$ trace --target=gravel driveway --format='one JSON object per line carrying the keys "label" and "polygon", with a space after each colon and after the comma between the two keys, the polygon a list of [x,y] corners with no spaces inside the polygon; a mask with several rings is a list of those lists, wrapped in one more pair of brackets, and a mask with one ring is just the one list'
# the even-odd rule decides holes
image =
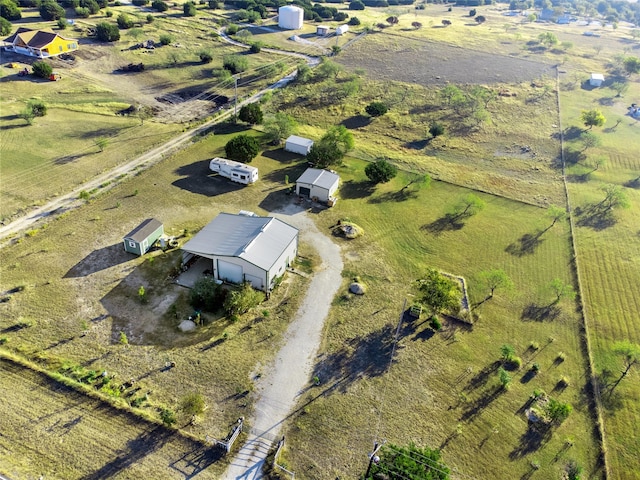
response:
{"label": "gravel driveway", "polygon": [[343,266],[339,247],[327,236],[320,232],[304,210],[292,205],[279,212],[275,212],[274,216],[298,228],[303,240],[313,245],[317,250],[323,263],[313,276],[308,292],[285,335],[285,343],[278,353],[274,362],[256,384],[256,392],[257,398],[254,418],[247,420],[252,427],[246,442],[237,453],[223,478],[248,480],[262,478],[262,466],[273,440],[278,438],[283,421],[287,418],[294,406],[299,393],[309,384],[313,360],[320,344],[324,321],[328,314],[331,303],[341,284],[341,273]]}

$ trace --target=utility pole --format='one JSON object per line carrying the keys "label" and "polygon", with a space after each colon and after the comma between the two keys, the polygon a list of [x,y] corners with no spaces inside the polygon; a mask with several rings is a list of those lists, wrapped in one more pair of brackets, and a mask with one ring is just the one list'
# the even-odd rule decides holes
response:
{"label": "utility pole", "polygon": [[379,463],[380,459],[376,454],[379,450],[384,444],[384,441],[381,445],[377,442],[374,443],[374,448],[373,452],[369,455],[369,460],[368,467],[365,474],[364,479],[365,480],[367,480],[369,476],[371,468],[374,463]]}
{"label": "utility pole", "polygon": [[237,111],[238,95],[237,91],[238,83],[238,77],[236,76],[234,76],[235,86],[235,97],[234,116],[234,122],[237,122]]}

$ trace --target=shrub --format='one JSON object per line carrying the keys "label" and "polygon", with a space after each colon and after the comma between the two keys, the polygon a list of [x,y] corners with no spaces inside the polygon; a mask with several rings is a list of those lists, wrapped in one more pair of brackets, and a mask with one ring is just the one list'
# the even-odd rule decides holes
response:
{"label": "shrub", "polygon": [[263,293],[253,289],[249,282],[244,282],[240,288],[229,293],[224,303],[224,308],[228,315],[240,315],[259,305],[264,299],[264,295]]}
{"label": "shrub", "polygon": [[67,27],[67,22],[66,18],[59,18],[57,22],[57,27],[62,30],[65,30]]}
{"label": "shrub", "polygon": [[205,400],[203,395],[199,393],[189,393],[182,398],[180,408],[188,415],[199,415],[203,413],[205,409]]}
{"label": "shrub", "polygon": [[129,343],[128,338],[125,332],[123,331],[121,331],[119,335],[119,343],[123,345],[127,345]]}
{"label": "shrub", "polygon": [[535,373],[539,372],[540,368],[540,365],[537,363],[533,363],[531,370]]}
{"label": "shrub", "polygon": [[355,11],[361,10],[365,10],[365,4],[360,0],[353,0],[349,5],[349,10],[357,10]]}
{"label": "shrub", "polygon": [[260,44],[260,43],[255,42],[257,43],[253,43],[250,48],[250,52],[256,54],[256,53],[260,53],[262,48]]}
{"label": "shrub", "polygon": [[370,116],[375,117],[381,116],[387,113],[388,107],[384,103],[375,101],[377,102],[373,102],[366,106],[365,110]]}
{"label": "shrub", "polygon": [[32,112],[35,117],[44,117],[47,113],[47,108],[43,101],[39,100],[32,100],[28,102],[27,106]]}
{"label": "shrub", "polygon": [[167,408],[162,408],[160,412],[160,417],[163,423],[168,426],[171,426],[176,423],[176,418],[175,413],[171,410]]}
{"label": "shrub", "polygon": [[210,312],[214,312],[220,308],[223,304],[225,296],[225,290],[217,283],[213,277],[203,277],[196,282],[190,293],[190,297],[189,301],[191,306],[195,309],[202,309]]}
{"label": "shrub", "polygon": [[159,38],[160,43],[164,46],[169,45],[173,42],[173,38],[171,35],[167,34],[161,34]]}
{"label": "shrub", "polygon": [[63,7],[53,0],[46,0],[40,5],[39,12],[42,19],[48,21],[57,20],[65,16],[65,11]]}
{"label": "shrub", "polygon": [[258,142],[254,137],[244,134],[240,134],[229,141],[225,146],[225,153],[228,158],[246,163],[250,163],[257,155],[259,151],[259,146]]}
{"label": "shrub", "polygon": [[152,24],[154,20],[154,16],[151,14],[147,14],[146,18],[146,22],[150,24],[151,22]]}
{"label": "shrub", "polygon": [[106,17],[109,18],[113,17],[113,11],[109,10],[108,9],[105,13]]}
{"label": "shrub", "polygon": [[439,122],[435,122],[429,127],[429,132],[432,137],[437,137],[444,134],[445,132],[445,125]]}
{"label": "shrub", "polygon": [[52,74],[53,70],[51,66],[47,63],[43,61],[37,61],[32,65],[33,73],[36,76],[40,78],[48,79],[51,74]]}
{"label": "shrub", "polygon": [[82,7],[76,7],[75,10],[75,15],[80,18],[87,18],[90,16],[90,12],[88,8]]}
{"label": "shrub", "polygon": [[221,8],[217,0],[209,0],[208,3],[208,8],[213,10]]}
{"label": "shrub", "polygon": [[120,33],[117,25],[107,22],[102,22],[96,25],[96,35],[99,40],[106,42],[111,42],[116,41],[120,39]]}
{"label": "shrub", "polygon": [[5,19],[9,21],[18,20],[22,18],[20,10],[17,3],[12,0],[2,0],[0,3],[0,17]]}
{"label": "shrub", "polygon": [[223,58],[223,68],[230,71],[233,75],[245,71],[248,67],[248,59],[237,55],[228,55]]}
{"label": "shrub", "polygon": [[350,16],[344,12],[339,12],[334,15],[333,20],[336,21],[341,22],[345,20]]}
{"label": "shrub", "polygon": [[434,315],[431,319],[430,324],[431,328],[436,331],[438,331],[442,328],[442,324],[438,318],[438,317]]}
{"label": "shrub", "polygon": [[81,0],[80,5],[82,7],[87,8],[92,15],[99,13],[101,7],[96,0]]}
{"label": "shrub", "polygon": [[183,15],[187,17],[192,17],[196,16],[197,11],[195,3],[189,1],[183,4]]}
{"label": "shrub", "polygon": [[521,368],[522,363],[522,359],[518,356],[514,356],[507,360],[505,366],[512,370],[516,370],[520,368]]}
{"label": "shrub", "polygon": [[263,119],[263,113],[258,103],[251,103],[242,106],[239,113],[239,119],[242,121],[253,125],[262,123]]}
{"label": "shrub", "polygon": [[349,25],[353,26],[357,26],[361,24],[361,22],[358,17],[351,17],[348,23]]}
{"label": "shrub", "polygon": [[162,0],[154,0],[152,4],[151,5],[152,8],[159,12],[163,12],[167,11],[169,7],[167,3]]}
{"label": "shrub", "polygon": [[126,13],[121,13],[117,18],[117,24],[120,29],[129,29],[133,27],[134,26],[134,22],[129,15],[125,14]]}
{"label": "shrub", "polygon": [[475,8],[469,11],[469,17],[473,17],[476,16],[476,12],[477,13]]}
{"label": "shrub", "polygon": [[199,53],[199,57],[202,63],[209,63],[213,60],[213,56],[211,52],[204,50],[206,51],[202,51]]}
{"label": "shrub", "polygon": [[132,0],[132,4],[136,6],[144,6],[148,4],[149,4],[149,0]]}
{"label": "shrub", "polygon": [[378,159],[373,163],[369,163],[365,168],[365,174],[369,180],[376,184],[381,183],[385,183],[394,178],[397,174],[397,168],[385,159]]}
{"label": "shrub", "polygon": [[239,26],[235,24],[230,24],[227,26],[226,33],[229,35],[234,35],[238,32],[239,28]]}

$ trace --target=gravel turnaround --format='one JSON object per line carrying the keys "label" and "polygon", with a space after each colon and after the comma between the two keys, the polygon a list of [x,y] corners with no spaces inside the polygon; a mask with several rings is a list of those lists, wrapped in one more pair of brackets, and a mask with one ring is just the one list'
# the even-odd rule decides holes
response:
{"label": "gravel turnaround", "polygon": [[285,343],[278,353],[273,364],[267,368],[265,373],[256,383],[257,400],[254,418],[248,420],[248,424],[252,427],[246,442],[236,454],[223,478],[229,480],[250,480],[262,478],[262,467],[269,449],[278,439],[282,425],[291,412],[300,393],[309,386],[313,360],[320,345],[324,321],[327,317],[331,303],[342,282],[341,273],[343,265],[339,247],[327,236],[320,232],[305,211],[291,205],[275,216],[299,229],[302,239],[315,247],[322,261],[320,268],[315,272],[305,298],[288,329],[285,335]]}

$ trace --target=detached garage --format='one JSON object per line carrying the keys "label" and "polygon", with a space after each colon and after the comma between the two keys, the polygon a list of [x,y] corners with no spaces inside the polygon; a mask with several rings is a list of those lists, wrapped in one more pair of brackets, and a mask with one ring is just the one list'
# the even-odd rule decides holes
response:
{"label": "detached garage", "polygon": [[123,242],[125,251],[141,256],[145,254],[164,233],[163,224],[155,219],[151,218],[145,220],[137,227],[124,237]]}
{"label": "detached garage", "polygon": [[314,143],[312,140],[297,136],[291,135],[286,139],[285,146],[285,150],[291,152],[306,156],[309,152]]}
{"label": "detached garage", "polygon": [[215,279],[232,283],[250,282],[255,289],[268,291],[272,289],[277,279],[283,275],[296,256],[298,243],[298,230],[276,218],[251,215],[221,213],[183,246],[183,264],[187,264],[195,257],[202,257],[211,260],[211,270]]}
{"label": "detached garage", "polygon": [[320,169],[309,168],[296,180],[296,194],[308,197],[316,201],[324,202],[333,205],[336,199],[334,195],[337,190],[339,183],[339,175],[334,172]]}

